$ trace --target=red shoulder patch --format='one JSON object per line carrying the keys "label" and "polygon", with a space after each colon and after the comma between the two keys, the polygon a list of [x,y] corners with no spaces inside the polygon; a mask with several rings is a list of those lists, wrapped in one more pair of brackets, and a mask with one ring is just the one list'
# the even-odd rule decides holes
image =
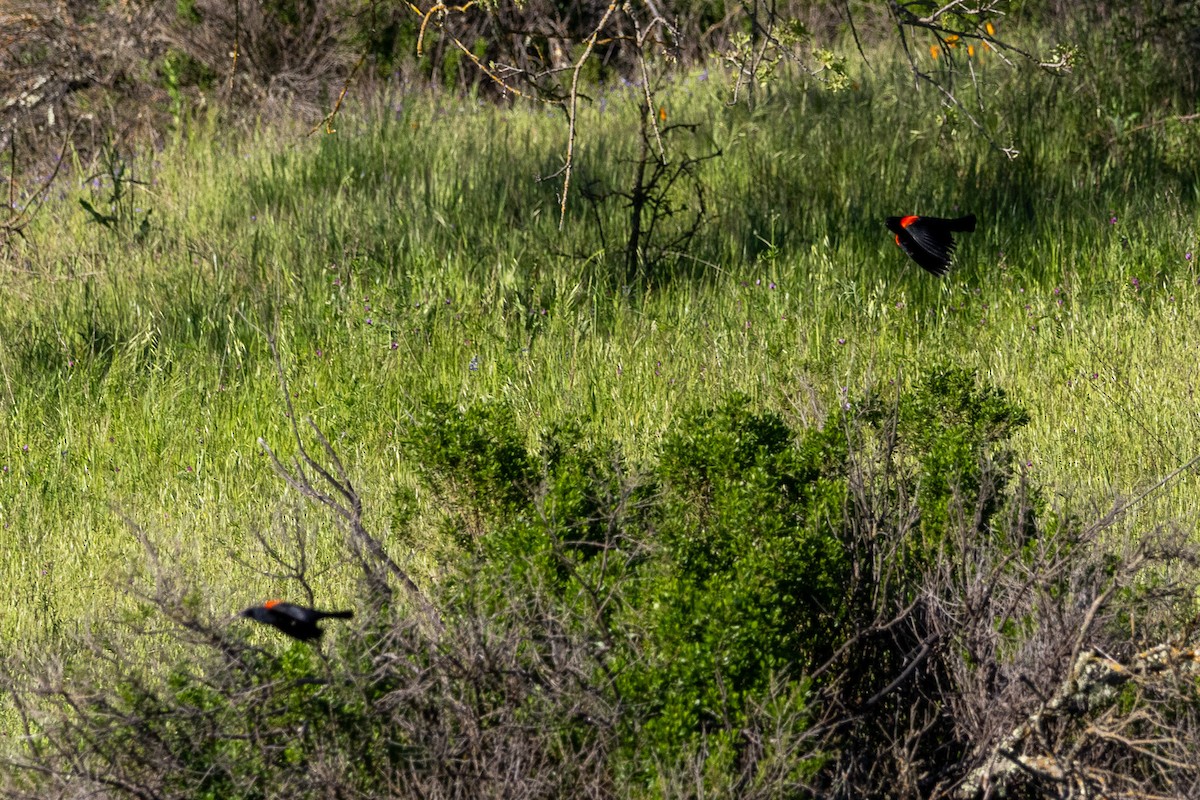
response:
{"label": "red shoulder patch", "polygon": [[919,215],[911,215],[907,216],[903,216],[900,221],[901,228],[906,228],[919,219]]}
{"label": "red shoulder patch", "polygon": [[284,601],[275,599],[277,600],[270,600],[265,602],[264,605],[265,608],[270,609],[284,602]]}

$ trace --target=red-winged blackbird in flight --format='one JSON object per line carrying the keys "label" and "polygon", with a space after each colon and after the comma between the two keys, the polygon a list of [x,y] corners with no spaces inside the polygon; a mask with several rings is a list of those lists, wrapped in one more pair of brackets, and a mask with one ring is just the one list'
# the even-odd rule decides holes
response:
{"label": "red-winged blackbird in flight", "polygon": [[273,626],[285,634],[302,641],[318,640],[325,632],[317,625],[322,619],[331,618],[349,619],[353,617],[353,611],[321,611],[277,600],[271,600],[260,606],[256,606],[245,609],[239,615]]}
{"label": "red-winged blackbird in flight", "polygon": [[918,265],[937,276],[945,275],[949,269],[956,244],[951,236],[952,232],[974,232],[977,218],[973,215],[950,219],[914,215],[886,218],[885,226],[895,233],[895,241]]}

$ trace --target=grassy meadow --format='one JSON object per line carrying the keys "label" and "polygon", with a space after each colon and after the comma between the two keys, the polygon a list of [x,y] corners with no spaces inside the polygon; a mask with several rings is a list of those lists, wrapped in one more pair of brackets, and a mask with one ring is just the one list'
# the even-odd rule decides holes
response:
{"label": "grassy meadow", "polygon": [[[333,134],[306,135],[268,125],[246,132],[199,120],[170,135],[160,151],[128,153],[112,165],[75,163],[0,270],[0,592],[0,641],[64,641],[133,607],[128,582],[143,553],[123,517],[133,520],[195,572],[199,595],[217,618],[295,587],[269,573],[255,533],[298,525],[309,531],[322,605],[352,602],[331,520],[289,493],[259,446],[260,437],[285,458],[295,450],[267,337],[276,335],[296,415],[313,418],[330,437],[363,494],[369,525],[420,580],[432,581],[455,550],[440,529],[437,499],[419,490],[400,446],[422,406],[503,400],[532,439],[552,425],[575,421],[592,442],[618,441],[635,459],[652,455],[676,413],[741,391],[798,426],[811,426],[873,387],[905,386],[934,365],[960,365],[1009,393],[1032,417],[1014,441],[1028,472],[1050,497],[1086,511],[1140,493],[1199,454],[1200,306],[1197,182],[1200,136],[1153,93],[1152,62],[1120,70],[1101,59],[1060,78],[980,61],[984,121],[1022,153],[1009,161],[961,119],[949,121],[935,91],[915,88],[901,61],[884,53],[854,73],[854,88],[835,94],[781,77],[751,107],[729,105],[729,78],[716,67],[679,76],[658,94],[665,135],[668,158],[698,157],[705,223],[687,244],[626,275],[627,202],[606,192],[629,190],[638,154],[638,87],[598,87],[582,112],[574,184],[560,232],[556,178],[566,139],[561,111],[402,91],[348,108]],[[961,236],[957,269],[938,281],[896,249],[882,222],[888,214],[979,215],[978,232]],[[1123,521],[1130,537],[1167,520],[1195,525],[1196,476],[1189,472],[1145,499]],[[685,224],[683,212],[662,222],[662,242]],[[113,203],[114,177],[140,180]],[[113,217],[109,227],[93,221],[79,200]],[[696,207],[682,179],[676,202]]]}

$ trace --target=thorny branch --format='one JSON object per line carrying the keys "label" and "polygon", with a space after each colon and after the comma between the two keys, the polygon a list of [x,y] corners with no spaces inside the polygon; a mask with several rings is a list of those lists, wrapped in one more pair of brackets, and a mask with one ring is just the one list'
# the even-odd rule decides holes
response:
{"label": "thorny branch", "polygon": [[62,167],[63,161],[79,123],[77,121],[70,131],[65,135],[51,172],[43,179],[28,201],[22,206],[17,203],[17,135],[12,131],[6,133],[0,146],[0,150],[7,149],[9,153],[9,187],[8,218],[0,222],[0,241],[10,245],[12,236],[24,237],[24,230],[33,220],[44,204],[50,190]]}
{"label": "thorny branch", "polygon": [[[373,565],[380,564],[399,582],[435,628],[440,628],[442,623],[436,610],[410,576],[387,552],[382,543],[367,530],[364,523],[362,502],[335,450],[312,419],[306,420],[313,435],[321,445],[332,468],[333,473],[309,454],[295,415],[283,367],[274,336],[270,334],[268,341],[274,358],[281,390],[299,456],[287,467],[261,437],[258,443],[270,457],[277,473],[288,485],[303,496],[326,507],[339,519],[355,548],[365,549],[374,561],[363,560],[364,568],[370,567],[373,587],[384,601],[390,599],[392,591],[387,581]],[[320,479],[320,483],[315,483],[309,471]]]}
{"label": "thorny branch", "polygon": [[571,85],[568,97],[564,104],[568,119],[568,134],[565,161],[562,169],[563,185],[561,193],[559,230],[563,229],[573,166],[577,121],[577,112],[579,93],[579,80],[582,69],[591,54],[597,39],[617,7],[617,3],[611,2],[601,19],[586,41],[584,51],[573,67]]}

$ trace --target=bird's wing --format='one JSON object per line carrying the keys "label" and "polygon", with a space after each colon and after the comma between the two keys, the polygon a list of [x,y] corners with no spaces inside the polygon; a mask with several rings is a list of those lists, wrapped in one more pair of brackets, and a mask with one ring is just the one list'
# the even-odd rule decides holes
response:
{"label": "bird's wing", "polygon": [[955,248],[955,243],[950,232],[944,224],[928,222],[918,219],[905,229],[920,249],[942,262],[949,262]]}
{"label": "bird's wing", "polygon": [[913,237],[902,235],[897,237],[897,241],[905,252],[921,267],[936,276],[943,276],[948,272],[950,260],[949,254],[943,251],[932,251],[926,248]]}
{"label": "bird's wing", "polygon": [[278,603],[272,610],[292,620],[303,623],[309,620],[310,615],[308,609],[289,603]]}

